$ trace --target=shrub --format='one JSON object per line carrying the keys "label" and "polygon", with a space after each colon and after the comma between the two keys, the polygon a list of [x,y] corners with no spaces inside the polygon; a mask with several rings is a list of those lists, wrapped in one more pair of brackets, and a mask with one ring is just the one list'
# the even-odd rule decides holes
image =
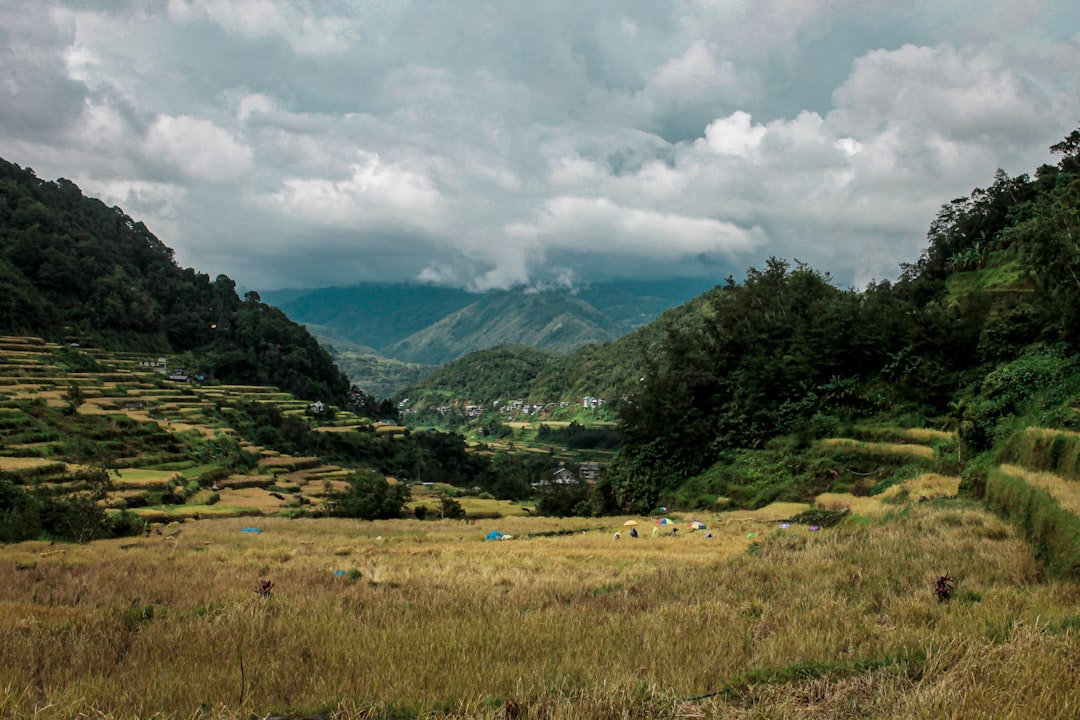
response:
{"label": "shrub", "polygon": [[406,485],[399,483],[391,485],[387,480],[372,473],[358,473],[349,478],[349,487],[345,490],[331,495],[328,501],[328,510],[331,515],[371,520],[394,518],[400,517],[405,505],[410,498],[410,491]]}
{"label": "shrub", "polygon": [[966,406],[960,429],[961,438],[966,447],[975,453],[988,450],[996,440],[1001,439],[1008,430],[1008,421],[1023,413],[1061,404],[1075,397],[1077,382],[1077,361],[1057,350],[1042,346],[1034,346],[1019,358],[990,372],[983,381],[977,393]]}
{"label": "shrub", "polygon": [[958,494],[963,497],[968,497],[974,499],[980,499],[984,497],[986,492],[988,473],[986,467],[979,465],[970,465],[964,468],[958,490]]}

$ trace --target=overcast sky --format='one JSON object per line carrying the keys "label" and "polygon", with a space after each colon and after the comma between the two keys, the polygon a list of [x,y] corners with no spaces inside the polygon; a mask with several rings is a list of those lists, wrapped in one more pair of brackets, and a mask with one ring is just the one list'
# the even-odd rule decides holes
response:
{"label": "overcast sky", "polygon": [[364,0],[0,0],[0,156],[51,180],[62,176],[148,225],[175,253],[181,266],[232,277],[243,290],[345,285],[374,280],[426,281],[474,289],[632,277],[742,274],[771,256],[802,260],[855,288],[896,274],[923,251],[927,226],[943,203],[991,183],[997,167],[1014,176],[1054,160],[1047,149],[1080,125],[1080,1],[1058,0],[549,0],[538,2]]}

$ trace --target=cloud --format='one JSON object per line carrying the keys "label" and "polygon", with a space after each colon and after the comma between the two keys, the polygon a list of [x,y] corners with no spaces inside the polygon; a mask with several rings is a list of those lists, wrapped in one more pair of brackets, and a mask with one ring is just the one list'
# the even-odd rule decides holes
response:
{"label": "cloud", "polygon": [[705,130],[705,143],[710,149],[719,154],[746,157],[758,147],[767,131],[763,126],[751,126],[751,116],[744,112],[739,111],[725,118],[719,118],[708,125]]}
{"label": "cloud", "polygon": [[143,145],[143,152],[151,161],[175,167],[190,179],[218,182],[236,178],[245,173],[252,161],[253,151],[230,133],[207,120],[186,115],[175,117],[160,114],[150,127]]}
{"label": "cloud", "polygon": [[300,1],[287,3],[264,0],[169,0],[167,6],[168,18],[174,22],[182,25],[201,21],[216,24],[227,32],[247,38],[284,37],[295,51],[308,54],[339,53],[348,50],[357,18],[350,13],[334,13],[334,6],[340,3]]}
{"label": "cloud", "polygon": [[628,254],[649,259],[675,255],[723,254],[733,256],[765,244],[766,240],[760,228],[742,229],[731,223],[704,217],[691,217],[670,213],[621,206],[606,198],[557,197],[546,202],[537,221],[530,223],[515,223],[506,228],[507,238],[525,240],[536,246],[587,252],[605,251],[615,254]]}
{"label": "cloud", "polygon": [[279,211],[296,218],[336,227],[362,227],[390,219],[405,224],[429,224],[436,219],[443,204],[442,198],[430,179],[422,173],[399,164],[384,162],[377,153],[360,152],[358,160],[349,166],[349,176],[340,180],[317,178],[287,178],[283,180],[283,189],[265,198],[266,204],[277,207]]}
{"label": "cloud", "polygon": [[415,280],[479,288],[631,276],[736,273],[772,255],[809,262],[852,285],[895,275],[923,249],[927,227],[941,204],[990,182],[997,167],[1021,174],[1050,159],[1047,148],[1074,129],[1080,103],[1080,9],[1066,0],[976,0],[908,5],[864,0],[609,0],[497,6],[475,0],[446,5],[386,0],[356,3],[339,0],[171,0],[167,5],[126,0],[88,4],[75,0],[9,0],[0,4],[0,155],[50,178],[67,177],[147,223],[185,262],[209,274],[227,273],[245,287],[322,286],[368,280]]}

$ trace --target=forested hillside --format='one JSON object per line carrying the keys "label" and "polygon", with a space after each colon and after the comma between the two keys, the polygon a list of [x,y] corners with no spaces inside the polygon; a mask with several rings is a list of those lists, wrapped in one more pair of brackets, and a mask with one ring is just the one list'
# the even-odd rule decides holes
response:
{"label": "forested hillside", "polygon": [[[523,286],[479,293],[458,289],[415,284],[364,283],[347,288],[333,287],[311,290],[273,290],[262,293],[263,298],[306,326],[323,342],[370,364],[377,361],[360,355],[369,355],[434,366],[447,363],[473,351],[503,344],[528,345],[561,353],[616,338],[652,322],[661,313],[692,298],[715,285],[715,278],[676,278],[662,281],[628,280],[540,290]],[[351,379],[375,386],[382,384],[382,377],[369,371]],[[405,386],[388,377],[395,391]]]}
{"label": "forested hillside", "polygon": [[273,384],[301,397],[345,404],[350,383],[308,331],[262,301],[255,292],[238,297],[234,281],[223,274],[214,279],[191,268],[181,269],[175,262],[173,251],[121,209],[84,196],[76,185],[65,179],[49,182],[37,178],[32,171],[0,159],[0,285],[0,333],[37,335],[53,340],[158,354],[189,353],[190,370],[229,383]]}
{"label": "forested hillside", "polygon": [[917,261],[905,266],[897,283],[879,282],[861,291],[837,288],[826,273],[773,258],[764,269],[751,269],[742,283],[730,281],[712,296],[700,327],[672,332],[620,414],[624,444],[612,482],[612,501],[624,507],[647,507],[663,493],[717,464],[731,461],[741,449],[763,448],[780,435],[808,440],[829,435],[846,424],[882,415],[959,429],[959,457],[971,458],[1005,437],[1015,416],[1036,412],[1059,428],[1080,427],[1073,404],[1080,393],[1080,376],[1072,359],[1080,342],[1080,130],[1052,148],[1061,162],[1012,179],[999,171],[991,185],[944,205],[928,232],[928,247]]}
{"label": "forested hillside", "polygon": [[[1058,428],[1080,427],[1072,402],[1080,395],[1080,378],[1071,359],[1080,343],[1080,133],[1076,130],[1052,149],[1059,162],[1013,178],[999,170],[989,186],[945,204],[929,229],[927,247],[919,258],[902,266],[897,282],[880,281],[862,289],[839,287],[825,271],[775,258],[720,286],[616,342],[589,346],[531,367],[525,374],[496,371],[481,393],[472,355],[406,391],[421,404],[429,399],[448,404],[518,396],[537,402],[604,396],[618,413],[624,444],[603,491],[609,508],[644,509],[675,492],[690,479],[703,486],[704,495],[723,495],[728,481],[715,469],[738,460],[744,450],[764,449],[784,436],[799,445],[875,418],[960,431],[957,456],[966,461],[1005,437],[1015,417],[1039,412]],[[719,480],[701,481],[710,471]]]}

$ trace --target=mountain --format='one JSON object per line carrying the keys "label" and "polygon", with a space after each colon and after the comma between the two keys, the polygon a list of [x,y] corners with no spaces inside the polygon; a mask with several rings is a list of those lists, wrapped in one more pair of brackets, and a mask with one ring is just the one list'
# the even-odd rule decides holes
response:
{"label": "mountain", "polygon": [[0,159],[0,278],[5,292],[0,293],[0,334],[34,334],[53,341],[152,354],[185,354],[187,369],[227,383],[274,385],[305,399],[345,404],[350,384],[309,331],[250,292],[239,298],[234,281],[223,275],[214,278],[176,264],[173,252],[142,223],[94,198],[84,196],[75,184],[62,178],[54,182],[38,179],[33,171]]}
{"label": "mountain", "polygon": [[474,351],[505,344],[526,345],[563,354],[585,346],[610,342],[652,322],[662,313],[703,293],[716,285],[712,278],[678,278],[663,280],[631,280],[590,285],[579,288],[536,290],[523,287],[479,293],[424,285],[365,283],[350,287],[334,287],[311,290],[293,289],[263,291],[261,296],[296,321],[304,324],[329,350],[354,383],[389,397],[435,368]]}
{"label": "mountain", "polygon": [[259,294],[294,320],[309,326],[321,333],[335,334],[361,346],[382,348],[400,341],[474,302],[478,296],[465,290],[424,285],[366,283],[350,287],[332,287],[306,291],[293,289],[264,291]]}
{"label": "mountain", "polygon": [[423,411],[448,405],[489,404],[495,401],[521,398],[531,403],[564,402],[579,406],[585,396],[605,398],[609,407],[616,408],[621,398],[632,393],[653,362],[658,358],[670,335],[700,327],[708,317],[719,290],[715,288],[676,307],[668,309],[652,322],[609,342],[587,344],[562,354],[516,346],[502,346],[489,350],[473,352],[444,365],[398,393],[399,398],[410,398],[409,407],[415,411]]}
{"label": "mountain", "polygon": [[498,291],[484,294],[471,304],[446,316],[430,326],[382,349],[387,356],[420,363],[438,364],[460,357],[472,351],[510,344],[519,344],[557,352],[567,352],[588,343],[611,340],[623,333],[624,327],[583,300],[568,294],[548,291],[532,293]]}

